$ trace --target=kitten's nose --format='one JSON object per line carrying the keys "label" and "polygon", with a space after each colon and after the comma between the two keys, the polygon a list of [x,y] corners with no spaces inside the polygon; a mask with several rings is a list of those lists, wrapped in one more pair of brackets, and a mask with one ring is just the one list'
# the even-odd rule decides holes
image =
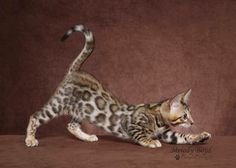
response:
{"label": "kitten's nose", "polygon": [[195,122],[190,122],[191,125],[195,124],[193,123]]}

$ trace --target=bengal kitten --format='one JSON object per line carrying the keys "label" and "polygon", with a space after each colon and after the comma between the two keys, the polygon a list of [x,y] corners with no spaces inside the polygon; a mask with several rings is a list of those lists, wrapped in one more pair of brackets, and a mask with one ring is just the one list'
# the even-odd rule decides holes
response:
{"label": "bengal kitten", "polygon": [[208,132],[203,132],[195,135],[178,133],[171,130],[170,126],[176,126],[178,125],[188,127],[192,125],[193,121],[189,107],[188,102],[191,91],[191,89],[174,97],[158,103],[144,104],[134,105],[125,103],[114,97],[111,93],[104,89],[100,82],[91,75],[80,70],[82,64],[92,52],[94,47],[94,40],[92,32],[89,29],[82,25],[76,25],[67,31],[61,40],[63,41],[69,37],[74,32],[82,32],[85,37],[85,45],[83,49],[71,65],[68,72],[54,94],[50,99],[47,104],[43,106],[40,110],[33,114],[30,118],[27,130],[25,142],[28,147],[33,147],[39,145],[38,141],[35,137],[36,131],[39,126],[49,121],[58,116],[64,115],[68,115],[73,118],[67,127],[70,133],[79,139],[84,141],[93,142],[98,140],[97,135],[90,135],[84,132],[81,128],[81,122],[86,120],[98,127],[103,128],[106,132],[111,133],[117,137],[124,139],[128,139],[143,146],[152,148],[161,147],[160,141],[175,144],[196,144],[206,142],[211,136]]}

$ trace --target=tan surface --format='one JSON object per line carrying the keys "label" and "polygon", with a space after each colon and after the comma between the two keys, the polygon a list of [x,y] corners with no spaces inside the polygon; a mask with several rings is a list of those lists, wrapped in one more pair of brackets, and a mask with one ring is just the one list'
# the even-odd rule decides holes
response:
{"label": "tan surface", "polygon": [[[162,148],[150,149],[122,141],[109,136],[100,137],[99,142],[91,143],[82,142],[70,136],[44,137],[39,138],[40,146],[35,148],[27,148],[24,144],[24,136],[16,135],[10,135],[6,136],[2,135],[0,138],[0,167],[3,168],[7,167],[28,168],[54,168],[52,167],[60,168],[64,167],[75,168],[88,168],[92,167],[101,168],[134,168],[138,167],[142,168],[151,167],[156,168],[161,166],[166,168],[173,167],[191,168],[192,167],[201,167],[234,168],[236,165],[235,157],[236,153],[236,144],[235,146],[236,137],[213,137],[212,141],[205,145],[197,145],[193,146],[187,145],[174,145],[164,144]],[[176,148],[185,152],[179,153],[180,159],[176,161],[176,152],[172,153],[173,148]],[[195,151],[192,153],[187,151],[189,148]],[[207,152],[204,154],[204,150]]]}

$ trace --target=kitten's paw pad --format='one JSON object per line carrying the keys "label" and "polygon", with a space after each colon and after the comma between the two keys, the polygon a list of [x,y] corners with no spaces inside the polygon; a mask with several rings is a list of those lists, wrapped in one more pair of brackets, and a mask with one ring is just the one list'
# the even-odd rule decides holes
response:
{"label": "kitten's paw pad", "polygon": [[90,135],[86,140],[86,141],[91,142],[93,142],[98,141],[98,137],[95,135]]}
{"label": "kitten's paw pad", "polygon": [[39,143],[37,139],[33,138],[26,138],[25,141],[26,146],[29,147],[33,147],[38,146]]}

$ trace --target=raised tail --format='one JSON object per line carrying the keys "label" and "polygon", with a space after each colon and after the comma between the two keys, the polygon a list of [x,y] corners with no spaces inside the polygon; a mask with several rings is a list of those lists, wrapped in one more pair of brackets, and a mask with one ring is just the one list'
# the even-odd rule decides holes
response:
{"label": "raised tail", "polygon": [[92,53],[94,46],[94,38],[92,33],[88,28],[83,25],[75,25],[66,32],[61,39],[61,41],[65,41],[73,32],[82,32],[84,34],[85,38],[85,43],[84,47],[72,64],[69,69],[69,73],[77,71],[79,71],[80,68],[82,64],[88,57]]}

